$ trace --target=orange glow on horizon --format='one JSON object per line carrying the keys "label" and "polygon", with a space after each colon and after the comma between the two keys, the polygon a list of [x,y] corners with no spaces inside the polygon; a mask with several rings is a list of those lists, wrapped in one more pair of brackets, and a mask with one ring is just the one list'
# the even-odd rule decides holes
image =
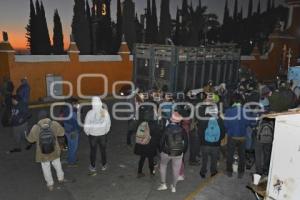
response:
{"label": "orange glow on horizon", "polygon": [[[9,37],[9,41],[13,48],[16,49],[22,49],[20,50],[28,49],[27,44],[26,32],[8,32]],[[64,49],[67,49],[69,46],[69,38],[65,36],[69,34],[64,33]],[[52,35],[50,35],[50,38],[52,44]]]}

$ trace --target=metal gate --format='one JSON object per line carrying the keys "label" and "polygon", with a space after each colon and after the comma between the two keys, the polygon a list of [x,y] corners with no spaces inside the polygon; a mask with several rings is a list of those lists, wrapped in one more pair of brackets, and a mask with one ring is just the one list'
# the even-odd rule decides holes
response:
{"label": "metal gate", "polygon": [[203,47],[181,47],[162,45],[136,44],[134,52],[134,69],[133,80],[136,86],[144,90],[148,90],[154,87],[154,86],[158,88],[168,87],[168,91],[176,92],[191,89],[202,88],[210,79],[215,84],[225,83],[229,85],[236,84],[238,80],[240,64],[240,49],[236,48],[234,44],[218,45]]}

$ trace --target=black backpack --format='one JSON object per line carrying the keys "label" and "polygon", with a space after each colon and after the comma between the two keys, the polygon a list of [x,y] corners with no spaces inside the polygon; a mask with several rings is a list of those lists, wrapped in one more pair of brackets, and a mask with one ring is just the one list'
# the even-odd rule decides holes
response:
{"label": "black backpack", "polygon": [[51,128],[51,126],[52,122],[50,121],[49,123],[41,124],[43,125],[38,124],[38,125],[40,128],[39,143],[41,150],[42,153],[45,154],[49,154],[53,153],[55,149],[56,139],[54,134]]}
{"label": "black backpack", "polygon": [[168,127],[167,126],[166,143],[167,148],[170,156],[179,156],[183,153],[184,149],[184,139],[182,134],[183,130],[183,128],[178,125],[172,125]]}
{"label": "black backpack", "polygon": [[266,120],[262,120],[259,125],[256,138],[259,143],[268,144],[269,144],[273,143],[274,129],[274,121]]}

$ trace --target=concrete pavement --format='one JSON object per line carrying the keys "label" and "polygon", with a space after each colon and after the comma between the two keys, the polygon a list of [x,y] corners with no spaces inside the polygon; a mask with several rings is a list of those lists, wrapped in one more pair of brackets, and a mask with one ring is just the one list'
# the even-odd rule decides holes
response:
{"label": "concrete pavement", "polygon": [[[98,171],[98,175],[94,177],[88,176],[89,156],[89,147],[87,137],[82,133],[81,135],[78,156],[80,165],[76,168],[70,168],[63,166],[66,178],[71,180],[75,179],[75,183],[67,183],[63,185],[56,184],[54,192],[49,192],[45,185],[40,165],[34,162],[35,150],[35,146],[30,150],[8,155],[4,153],[12,147],[13,139],[9,128],[1,128],[0,137],[0,200],[14,200],[18,199],[27,200],[106,200],[163,200],[167,199],[178,200],[190,199],[203,200],[227,199],[238,200],[255,200],[254,195],[244,187],[250,181],[249,176],[245,176],[245,179],[241,180],[234,178],[230,179],[223,175],[216,176],[216,179],[205,184],[198,174],[200,167],[193,167],[186,165],[186,180],[177,184],[177,193],[173,194],[170,190],[160,192],[155,190],[159,184],[159,174],[158,169],[155,177],[149,177],[148,162],[145,163],[144,170],[146,177],[139,179],[136,178],[138,160],[139,158],[133,154],[133,148],[126,147],[126,137],[127,121],[123,122],[112,120],[112,130],[109,136],[108,151],[108,170],[104,172]],[[37,110],[33,110],[32,124],[36,119]],[[98,154],[98,163],[100,163],[100,154]],[[169,179],[171,176],[171,169],[169,168]]]}

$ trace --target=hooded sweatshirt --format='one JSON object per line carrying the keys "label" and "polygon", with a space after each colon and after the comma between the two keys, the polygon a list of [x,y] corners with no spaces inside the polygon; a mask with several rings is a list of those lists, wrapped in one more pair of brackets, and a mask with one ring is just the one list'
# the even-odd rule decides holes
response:
{"label": "hooded sweatshirt", "polygon": [[102,102],[100,98],[98,97],[93,97],[92,100],[92,108],[87,114],[85,120],[84,126],[84,130],[87,135],[96,136],[101,136],[105,135],[109,132],[111,124],[111,122],[109,114],[107,110],[102,108]]}

